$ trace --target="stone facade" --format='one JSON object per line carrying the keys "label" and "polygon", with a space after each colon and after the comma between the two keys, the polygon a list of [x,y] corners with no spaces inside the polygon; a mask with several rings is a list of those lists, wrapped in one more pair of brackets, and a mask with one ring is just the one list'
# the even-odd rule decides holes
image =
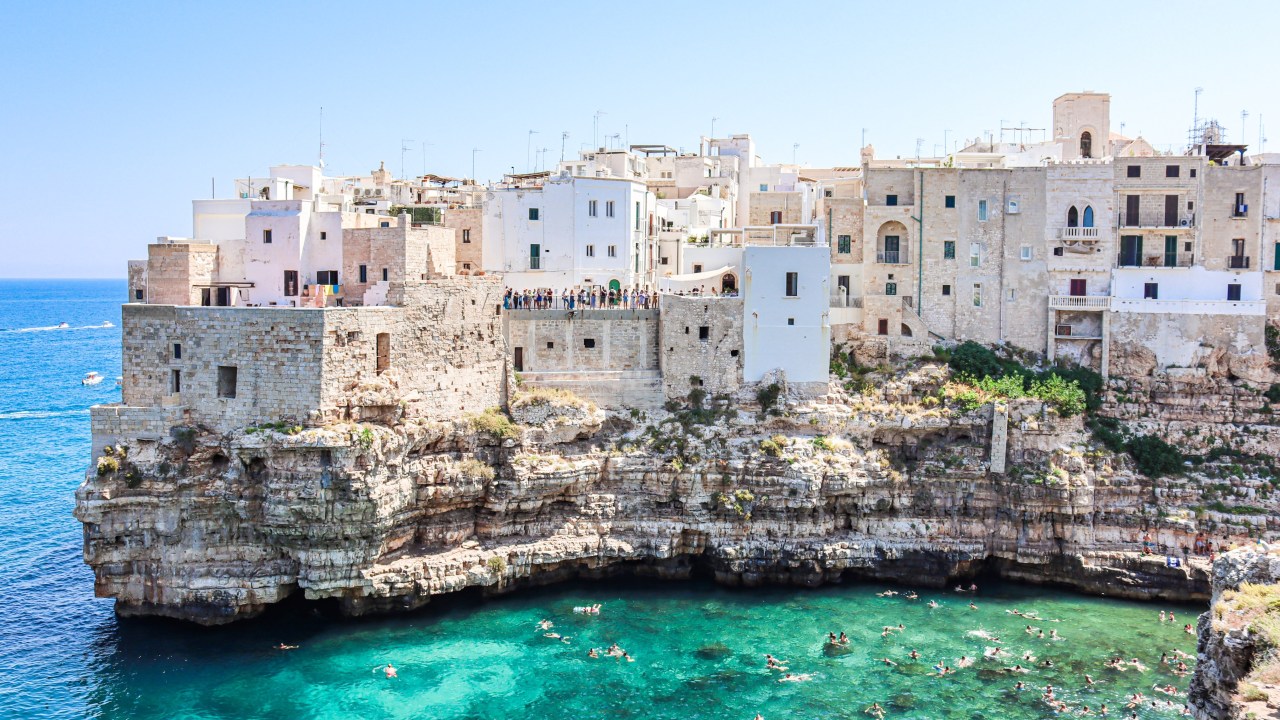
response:
{"label": "stone facade", "polygon": [[[802,193],[796,192],[751,192],[748,199],[749,205],[748,217],[746,225],[755,226],[765,226],[773,224],[801,224],[809,221],[803,217],[804,202]],[[772,215],[779,212],[781,219],[775,222]]]}
{"label": "stone facade", "polygon": [[472,273],[483,270],[483,208],[478,206],[452,206],[443,210],[443,225],[454,231],[456,271],[460,273]]}
{"label": "stone facade", "polygon": [[743,383],[743,301],[738,298],[701,298],[670,295],[663,297],[660,327],[660,342],[664,398],[672,399],[686,397],[694,386],[692,378],[699,378],[698,386],[710,395],[737,393]]}
{"label": "stone facade", "polygon": [[658,310],[589,309],[572,311],[558,310],[519,310],[506,313],[506,332],[516,372],[544,373],[549,372],[573,372],[577,373],[655,370],[659,367]]}
{"label": "stone facade", "polygon": [[210,288],[217,279],[217,246],[211,244],[189,243],[157,243],[149,246],[146,276],[147,301],[154,304],[179,305],[200,305],[202,300],[202,289]]}
{"label": "stone facade", "polygon": [[387,287],[393,283],[414,282],[453,275],[456,270],[454,238],[451,229],[431,225],[411,227],[408,214],[402,214],[390,227],[345,229],[342,233],[343,240],[342,257],[343,297],[346,304],[353,305],[384,304]]}

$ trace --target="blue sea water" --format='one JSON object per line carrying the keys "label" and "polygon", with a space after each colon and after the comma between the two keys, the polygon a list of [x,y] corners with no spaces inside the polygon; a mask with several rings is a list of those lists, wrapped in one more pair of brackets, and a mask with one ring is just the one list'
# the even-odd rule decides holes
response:
{"label": "blue sea water", "polygon": [[[1127,694],[1137,691],[1161,700],[1151,685],[1171,683],[1185,691],[1186,681],[1157,666],[1161,652],[1194,652],[1194,638],[1181,631],[1200,608],[1112,601],[1048,589],[984,583],[971,610],[967,596],[929,590],[916,601],[876,595],[880,587],[853,585],[806,590],[787,587],[735,592],[703,583],[573,583],[479,603],[474,596],[445,600],[410,615],[357,621],[341,621],[300,605],[254,621],[211,630],[168,621],[114,618],[109,600],[93,598],[93,574],[81,564],[79,524],[72,518],[73,494],[89,462],[88,406],[118,399],[120,303],[126,291],[124,281],[0,281],[0,664],[0,718],[73,718],[221,720],[236,718],[631,718],[651,720],[672,718],[865,718],[863,707],[879,701],[893,718],[1048,718],[1054,714],[1039,700],[1040,688],[1051,683],[1074,709],[1107,703],[1116,718]],[[932,663],[978,656],[993,643],[976,632],[999,635],[1008,651],[1051,659],[1055,665],[1021,676],[1033,689],[1017,693],[1014,678],[999,669],[1018,660],[978,661],[947,678],[930,676]],[[1034,610],[1044,619],[1031,623],[1064,636],[1059,642],[1028,635],[1013,609]],[[766,651],[786,661],[792,671],[812,678],[791,684],[763,666]],[[587,649],[617,642],[636,662],[587,658]],[[1151,670],[1116,672],[1102,665],[1115,654],[1140,658]],[[830,654],[821,640],[829,629],[852,637],[848,650]],[[549,618],[570,643],[545,637],[535,624]],[[599,617],[574,615],[571,607],[598,602],[605,606]],[[84,387],[79,378],[92,369],[108,377],[100,386]],[[1177,717],[1176,712],[1145,708],[1143,719]],[[1178,624],[1156,622],[1159,610],[1176,610]],[[380,669],[387,661],[396,664],[400,677],[389,680]],[[906,629],[882,638],[881,627],[900,623]],[[282,642],[299,646],[289,652],[272,649]],[[1091,689],[1082,683],[1085,672],[1098,681]],[[923,655],[919,663],[907,657],[913,647]]]}

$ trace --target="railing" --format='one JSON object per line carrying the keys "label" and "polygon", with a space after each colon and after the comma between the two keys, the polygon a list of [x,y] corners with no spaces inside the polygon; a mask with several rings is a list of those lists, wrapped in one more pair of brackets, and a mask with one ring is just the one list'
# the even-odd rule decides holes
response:
{"label": "railing", "polygon": [[1122,252],[1117,256],[1116,267],[1175,268],[1188,268],[1194,264],[1194,254],[1179,254],[1175,256],[1164,254],[1138,256]]}
{"label": "railing", "polygon": [[1191,229],[1194,225],[1194,215],[1168,217],[1163,211],[1150,211],[1131,214],[1124,212],[1119,212],[1118,226],[1122,228],[1157,228],[1166,229],[1170,228]]}
{"label": "railing", "polygon": [[1250,266],[1250,256],[1228,256],[1228,265],[1229,269],[1248,269]]}
{"label": "railing", "polygon": [[1063,227],[1059,229],[1059,238],[1063,240],[1072,240],[1095,241],[1099,240],[1099,228],[1095,227]]}
{"label": "railing", "polygon": [[1049,307],[1053,309],[1076,310],[1104,310],[1108,308],[1110,301],[1110,296],[1065,296],[1055,295],[1049,297]]}
{"label": "railing", "polygon": [[843,293],[837,292],[831,294],[830,301],[830,307],[836,308],[849,307],[854,307],[853,302],[861,299],[849,297],[848,293]]}
{"label": "railing", "polygon": [[540,270],[540,264],[541,257],[530,257],[528,270]]}
{"label": "railing", "polygon": [[876,254],[876,262],[879,264],[909,264],[908,252],[905,250],[896,250],[892,251],[878,251]]}

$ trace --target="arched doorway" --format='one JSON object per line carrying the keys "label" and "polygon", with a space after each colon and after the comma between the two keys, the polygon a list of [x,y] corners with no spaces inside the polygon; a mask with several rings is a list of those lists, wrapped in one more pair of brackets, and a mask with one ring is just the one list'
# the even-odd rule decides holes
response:
{"label": "arched doorway", "polygon": [[1094,227],[1094,213],[1091,206],[1086,206],[1083,216],[1083,227],[1090,228]]}
{"label": "arched doorway", "polygon": [[721,278],[721,293],[724,294],[734,293],[737,289],[736,280],[736,276],[732,273],[725,273]]}
{"label": "arched doorway", "polygon": [[608,288],[613,291],[617,291],[621,289],[620,283],[617,279],[613,279],[609,281]]}
{"label": "arched doorway", "polygon": [[1081,158],[1091,158],[1092,138],[1090,131],[1085,131],[1081,133],[1080,142],[1080,154]]}
{"label": "arched doorway", "polygon": [[1068,212],[1067,221],[1067,227],[1075,228],[1079,226],[1079,216],[1076,206],[1071,206]]}

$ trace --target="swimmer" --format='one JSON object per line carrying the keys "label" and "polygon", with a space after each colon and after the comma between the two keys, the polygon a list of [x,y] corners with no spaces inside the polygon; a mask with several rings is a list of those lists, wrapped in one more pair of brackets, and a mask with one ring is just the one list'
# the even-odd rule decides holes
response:
{"label": "swimmer", "polygon": [[968,605],[971,610],[978,610],[978,608],[971,600]]}
{"label": "swimmer", "polygon": [[1079,714],[1083,716],[1092,715],[1089,707],[1086,703],[1082,708]]}
{"label": "swimmer", "polygon": [[753,720],[764,720],[763,715],[759,713],[757,713],[757,714]]}
{"label": "swimmer", "polygon": [[1095,682],[1090,675],[1086,673],[1084,676],[1086,686],[1094,686]]}
{"label": "swimmer", "polygon": [[[1025,674],[1030,672],[1030,669],[1022,666],[1021,664],[1016,664],[1011,667],[1005,667],[1004,670],[1011,673]],[[1023,683],[1019,683],[1020,686]]]}
{"label": "swimmer", "polygon": [[938,672],[938,676],[944,676],[948,674],[952,674],[956,671],[948,666],[943,666],[941,670]]}
{"label": "swimmer", "polygon": [[843,645],[847,645],[849,643],[849,639],[847,635],[842,631],[839,636],[839,641],[838,639],[839,644]]}
{"label": "swimmer", "polygon": [[1171,684],[1166,684],[1165,686],[1161,686],[1157,683],[1152,687],[1158,692],[1173,696],[1177,696],[1179,693],[1177,689]]}
{"label": "swimmer", "polygon": [[554,627],[554,623],[547,619],[543,619],[537,624],[538,628],[544,630],[544,631],[549,630]]}
{"label": "swimmer", "polygon": [[1195,634],[1192,624],[1186,624],[1184,627],[1184,631],[1186,634],[1193,635]]}
{"label": "swimmer", "polygon": [[398,674],[397,671],[391,663],[389,663],[384,667],[385,678],[391,679],[398,678]]}
{"label": "swimmer", "polygon": [[1166,615],[1165,611],[1161,610],[1159,613],[1159,622],[1164,623],[1166,620]]}
{"label": "swimmer", "polygon": [[560,639],[561,635],[557,633],[551,632],[547,632],[549,633],[544,633],[544,637],[551,639]]}
{"label": "swimmer", "polygon": [[1056,629],[1051,629],[1050,632],[1049,639],[1054,640],[1062,640],[1065,639],[1058,635]]}
{"label": "swimmer", "polygon": [[1180,650],[1176,649],[1173,652],[1174,656],[1184,660],[1187,659],[1193,659],[1193,656]]}
{"label": "swimmer", "polygon": [[1026,687],[1025,683],[1022,681],[1018,681],[1015,686],[1015,690],[1020,692],[1025,691]]}
{"label": "swimmer", "polygon": [[1028,662],[1034,662],[1038,657],[1030,652],[1027,652],[1022,655],[1022,660]]}
{"label": "swimmer", "polygon": [[1161,665],[1168,665],[1168,657],[1167,653],[1162,652],[1159,663]]}
{"label": "swimmer", "polygon": [[912,649],[908,656],[913,660],[918,660],[920,656],[916,649]]}
{"label": "swimmer", "polygon": [[984,657],[988,659],[995,659],[1007,654],[1002,648],[996,647],[989,647],[984,649]]}
{"label": "swimmer", "polygon": [[1168,615],[1169,621],[1172,624],[1176,624],[1176,619],[1174,611],[1170,611]]}
{"label": "swimmer", "polygon": [[1054,700],[1054,691],[1052,685],[1047,685],[1043,694],[1043,698],[1047,700]]}
{"label": "swimmer", "polygon": [[974,661],[966,656],[962,656],[957,663],[958,667],[963,668],[968,667],[972,665]]}
{"label": "swimmer", "polygon": [[565,644],[570,644],[571,640],[571,636],[562,636],[560,639],[561,642]]}
{"label": "swimmer", "polygon": [[273,648],[279,650],[285,651],[283,650],[289,650],[296,649],[300,646],[296,645],[288,645],[281,643]]}
{"label": "swimmer", "polygon": [[628,662],[634,662],[634,658],[633,658],[625,651],[623,651],[619,659],[624,659]]}
{"label": "swimmer", "polygon": [[1025,628],[1024,632],[1027,634],[1034,634],[1037,630],[1028,624]]}
{"label": "swimmer", "polygon": [[885,714],[885,711],[883,707],[879,706],[878,702],[873,702],[873,704],[865,709],[864,713],[871,715],[877,718],[883,718]]}
{"label": "swimmer", "polygon": [[779,679],[779,682],[801,682],[810,680],[814,676],[811,674],[800,674],[794,675],[787,673],[784,677]]}
{"label": "swimmer", "polygon": [[1108,711],[1106,703],[1102,703],[1099,709],[1099,715],[1104,717],[1108,715]]}
{"label": "swimmer", "polygon": [[1039,630],[1037,634],[1037,638],[1040,639],[1044,639],[1045,637],[1043,630]]}
{"label": "swimmer", "polygon": [[913,591],[909,591],[905,596],[906,599],[911,600],[918,600],[918,595]]}
{"label": "swimmer", "polygon": [[938,608],[940,604],[933,600],[930,600],[928,604],[927,604],[929,608],[933,609],[934,608]]}
{"label": "swimmer", "polygon": [[1187,666],[1184,662],[1179,661],[1176,667],[1173,671],[1176,675],[1180,676],[1184,676],[1188,674],[1189,670]]}
{"label": "swimmer", "polygon": [[1129,664],[1133,667],[1137,668],[1140,672],[1145,672],[1149,669],[1135,657],[1130,660]]}
{"label": "swimmer", "polygon": [[886,657],[887,658],[880,658],[880,662],[884,663],[887,666],[896,666],[897,663],[893,661]]}
{"label": "swimmer", "polygon": [[589,649],[588,657],[594,659],[599,659],[599,654],[596,648],[592,647],[594,648]]}
{"label": "swimmer", "polygon": [[1050,668],[1054,667],[1052,660],[1046,659],[1039,664],[1040,667],[1046,668]]}

